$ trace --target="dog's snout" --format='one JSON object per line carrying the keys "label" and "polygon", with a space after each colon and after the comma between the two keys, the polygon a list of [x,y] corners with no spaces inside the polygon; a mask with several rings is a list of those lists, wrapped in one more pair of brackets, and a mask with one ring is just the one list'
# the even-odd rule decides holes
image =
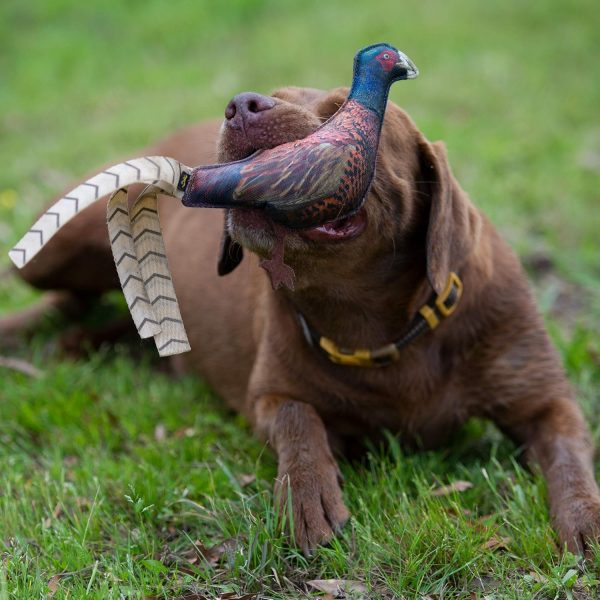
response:
{"label": "dog's snout", "polygon": [[265,96],[252,92],[244,92],[233,97],[225,108],[225,120],[221,129],[218,150],[219,161],[224,162],[240,160],[259,150],[270,148],[303,138],[315,131],[321,124],[319,117],[298,102],[289,102],[276,97]]}
{"label": "dog's snout", "polygon": [[230,101],[225,110],[225,116],[228,121],[239,119],[246,120],[249,116],[269,110],[275,105],[275,101],[271,98],[252,92],[246,92],[237,95]]}

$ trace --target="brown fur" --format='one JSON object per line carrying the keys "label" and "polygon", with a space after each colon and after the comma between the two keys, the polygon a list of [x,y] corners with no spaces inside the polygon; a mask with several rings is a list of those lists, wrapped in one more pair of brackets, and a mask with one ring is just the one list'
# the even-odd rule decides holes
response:
{"label": "brown fur", "polygon": [[[331,449],[343,450],[346,442],[388,429],[397,432],[404,442],[428,448],[438,446],[472,415],[493,420],[539,464],[548,482],[551,515],[561,540],[569,549],[581,551],[600,530],[600,496],[593,476],[591,440],[580,411],[535,306],[517,257],[470,201],[451,174],[443,144],[428,142],[404,112],[392,104],[387,109],[373,188],[366,203],[367,229],[355,239],[334,243],[307,242],[294,233],[286,241],[286,261],[296,270],[296,291],[274,291],[257,261],[273,249],[273,235],[260,218],[239,211],[228,216],[232,236],[251,250],[234,273],[220,279],[215,271],[223,218],[220,211],[184,209],[173,199],[161,199],[161,219],[174,280],[193,351],[171,359],[176,372],[199,372],[230,406],[248,416],[259,435],[270,442],[279,456],[278,493],[291,486],[297,543],[306,551],[328,539],[349,517],[340,491],[340,474]],[[84,211],[52,240],[46,249],[21,275],[33,285],[72,294],[96,294],[119,287],[105,229],[104,203]],[[240,133],[224,127],[220,133],[219,158],[226,161],[309,134],[339,107],[347,92],[286,88],[275,93],[277,104]],[[465,293],[455,314],[405,348],[398,363],[378,369],[334,365],[304,340],[296,316],[299,309],[317,331],[346,347],[377,347],[399,338],[408,322],[434,289],[440,291],[450,270],[461,274]],[[147,154],[165,154],[192,165],[216,161],[219,123],[207,123],[186,129],[146,150]],[[36,320],[31,313],[3,321],[0,330],[6,333]]]}

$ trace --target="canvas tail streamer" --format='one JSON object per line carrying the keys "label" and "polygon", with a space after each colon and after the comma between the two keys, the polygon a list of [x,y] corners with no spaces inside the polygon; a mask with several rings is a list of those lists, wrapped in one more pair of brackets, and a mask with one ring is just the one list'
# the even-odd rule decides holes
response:
{"label": "canvas tail streamer", "polygon": [[107,222],[112,251],[121,286],[131,315],[139,334],[142,339],[152,337],[160,332],[160,326],[152,305],[150,302],[142,275],[134,244],[127,199],[127,191],[122,188],[113,193],[108,202],[107,209]]}
{"label": "canvas tail streamer", "polygon": [[181,198],[183,194],[176,189],[184,171],[189,173],[191,169],[171,158],[159,156],[151,156],[127,161],[109,168],[81,184],[55,203],[49,210],[45,212],[8,254],[17,267],[21,268],[27,264],[57,232],[63,226],[81,211],[105,196],[135,183],[145,183],[154,185],[167,194]]}
{"label": "canvas tail streamer", "polygon": [[134,247],[143,281],[150,303],[158,320],[160,331],[153,335],[160,356],[166,356],[189,351],[190,347],[182,319],[168,264],[158,213],[158,188],[149,185],[138,197],[132,207],[130,215]]}
{"label": "canvas tail streamer", "polygon": [[[80,212],[111,193],[107,206],[107,222],[111,246],[119,278],[131,315],[141,338],[153,337],[160,355],[165,356],[189,351],[190,347],[181,316],[167,260],[158,213],[158,192],[181,199],[192,169],[169,157],[151,156],[127,161],[111,167],[79,185],[48,209],[8,254],[17,267],[21,268],[31,261],[56,233],[61,228]],[[127,196],[127,187],[139,183],[149,183],[129,210]]]}

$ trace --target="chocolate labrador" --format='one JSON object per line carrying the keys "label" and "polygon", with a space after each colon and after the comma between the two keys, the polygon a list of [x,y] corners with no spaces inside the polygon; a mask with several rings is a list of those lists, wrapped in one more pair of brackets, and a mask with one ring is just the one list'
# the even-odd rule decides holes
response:
{"label": "chocolate labrador", "polygon": [[[329,539],[349,518],[340,487],[341,476],[334,455],[368,436],[377,437],[384,429],[396,432],[405,444],[423,448],[437,447],[470,417],[488,417],[526,451],[526,457],[540,465],[548,484],[552,520],[562,542],[572,551],[585,551],[590,540],[597,540],[600,532],[600,494],[594,478],[590,434],[547,334],[517,257],[463,191],[453,176],[442,143],[430,143],[401,109],[390,103],[386,112],[375,175],[368,198],[359,212],[340,221],[304,230],[286,231],[270,222],[263,213],[242,209],[226,211],[224,236],[221,210],[190,210],[171,200],[161,201],[161,218],[174,281],[193,351],[170,359],[176,372],[198,372],[232,408],[245,414],[259,435],[270,443],[279,457],[276,487],[280,498],[291,492],[296,543],[306,552]],[[307,136],[338,109],[348,90],[323,91],[285,87],[269,98],[249,93],[236,96],[227,108],[225,123],[205,123],[185,129],[142,153],[171,156],[189,165],[241,159],[255,151]],[[20,274],[37,288],[61,291],[47,296],[40,306],[4,320],[0,325],[3,335],[33,324],[51,304],[66,309],[80,298],[119,288],[105,225],[105,206],[98,203],[74,218]],[[295,273],[294,289],[272,289],[273,251],[284,239],[285,262]]]}

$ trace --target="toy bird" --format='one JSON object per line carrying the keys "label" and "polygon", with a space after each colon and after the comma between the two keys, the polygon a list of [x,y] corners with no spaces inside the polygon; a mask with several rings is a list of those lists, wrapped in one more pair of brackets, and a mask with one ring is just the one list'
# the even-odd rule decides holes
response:
{"label": "toy bird", "polygon": [[[127,302],[141,337],[153,336],[161,356],[185,351],[189,348],[163,246],[157,207],[157,192],[181,199],[185,206],[232,208],[239,207],[264,209],[271,218],[278,233],[270,258],[260,264],[268,271],[274,288],[282,284],[293,289],[295,272],[283,261],[286,228],[314,227],[351,215],[359,209],[366,196],[373,177],[378,145],[389,89],[394,81],[417,77],[418,70],[406,55],[387,44],[375,44],[356,53],[352,86],[347,100],[331,118],[306,138],[255,153],[243,160],[219,165],[189,167],[169,157],[157,156],[137,158],[112,166],[80,184],[48,209],[8,254],[20,269],[33,259],[55,234],[82,210],[112,193],[107,206],[107,224],[116,266]],[[130,206],[125,191],[131,185],[144,182],[149,185]]]}
{"label": "toy bird", "polygon": [[225,164],[195,167],[185,185],[182,201],[185,206],[228,208],[262,208],[273,221],[292,229],[313,227],[351,215],[358,210],[367,194],[373,176],[380,134],[390,86],[394,81],[415,78],[419,71],[406,55],[387,44],[376,44],[360,50],[355,56],[352,86],[347,100],[335,114],[312,134],[302,139],[265,150],[261,150],[242,160]]}

